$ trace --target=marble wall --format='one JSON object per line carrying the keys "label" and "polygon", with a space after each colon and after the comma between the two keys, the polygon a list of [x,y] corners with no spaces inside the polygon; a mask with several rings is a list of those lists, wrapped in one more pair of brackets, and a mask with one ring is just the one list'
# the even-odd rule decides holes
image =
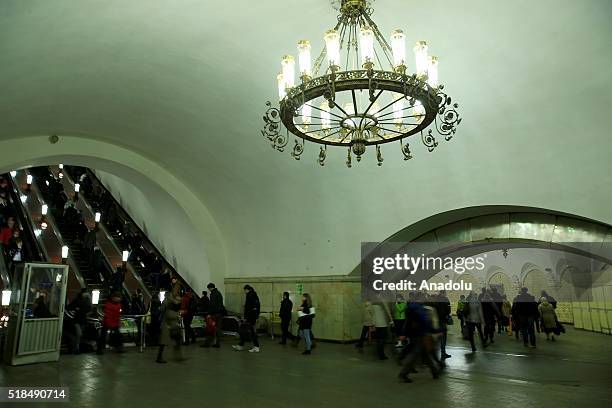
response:
{"label": "marble wall", "polygon": [[[270,312],[278,312],[283,291],[289,291],[294,304],[294,309],[298,307],[300,302],[300,291],[311,295],[316,312],[316,316],[313,326],[313,331],[317,338],[338,341],[350,341],[358,338],[361,330],[361,282],[359,277],[343,276],[317,276],[319,277],[265,278],[225,278],[225,302],[228,310],[242,314],[245,296],[243,289],[245,284],[251,285],[258,294],[261,304],[262,317],[268,318]],[[275,332],[280,332],[280,328],[275,325]],[[294,323],[298,316],[294,316]]]}
{"label": "marble wall", "polygon": [[[244,285],[248,284],[254,287],[260,298],[262,317],[268,318],[270,312],[278,312],[283,291],[290,292],[295,308],[299,307],[300,298],[299,291],[310,294],[316,309],[316,317],[313,326],[313,331],[317,338],[338,341],[358,340],[362,326],[361,315],[361,276],[324,276],[322,277],[260,278],[225,278],[225,300],[228,310],[242,314],[245,296],[243,289]],[[563,300],[559,302],[557,312],[561,322],[574,324],[576,328],[608,334],[612,334],[612,270],[612,266],[602,271],[592,283],[592,289],[582,292],[580,298],[573,296],[559,296],[566,288],[545,285],[533,293],[538,293],[540,289],[547,289],[549,293]],[[515,282],[507,288],[511,298],[525,282]],[[449,294],[454,313],[459,293]],[[474,279],[475,287],[479,288],[486,283]],[[274,332],[279,333],[280,329],[276,324]],[[429,281],[436,281],[435,276]],[[293,331],[297,330],[294,323]],[[577,292],[571,288],[571,293]],[[298,317],[294,316],[294,322]]]}

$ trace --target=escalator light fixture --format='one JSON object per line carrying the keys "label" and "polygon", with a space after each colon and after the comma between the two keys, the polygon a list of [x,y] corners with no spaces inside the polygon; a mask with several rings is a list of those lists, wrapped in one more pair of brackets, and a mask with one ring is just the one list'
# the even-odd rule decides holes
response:
{"label": "escalator light fixture", "polygon": [[94,221],[97,223],[99,223],[101,219],[101,214],[100,212],[96,212],[95,215]]}
{"label": "escalator light fixture", "polygon": [[63,245],[62,248],[61,253],[62,259],[66,259],[68,258],[68,254],[69,250],[68,246]]}
{"label": "escalator light fixture", "polygon": [[99,304],[100,290],[94,289],[96,290],[92,290],[92,303],[93,305],[97,305]]}
{"label": "escalator light fixture", "polygon": [[10,304],[11,294],[12,294],[11,290],[3,290],[2,293],[2,300],[1,305],[4,306],[9,306]]}
{"label": "escalator light fixture", "polygon": [[45,180],[46,185],[49,186],[49,181],[47,180]]}
{"label": "escalator light fixture", "polygon": [[63,173],[61,172],[59,172],[58,176],[61,180],[63,177]]}
{"label": "escalator light fixture", "polygon": [[13,178],[16,177],[17,173],[17,171],[11,171],[10,174]]}
{"label": "escalator light fixture", "polygon": [[160,302],[163,302],[165,299],[166,292],[164,291],[160,291],[159,294],[159,298]]}
{"label": "escalator light fixture", "polygon": [[80,190],[80,185],[81,184],[78,183],[74,184],[74,189],[75,193],[78,193]]}
{"label": "escalator light fixture", "polygon": [[20,198],[21,202],[25,204],[27,200],[27,196],[23,195],[21,195]]}
{"label": "escalator light fixture", "polygon": [[62,278],[62,273],[58,273],[56,276],[56,282],[61,282]]}
{"label": "escalator light fixture", "polygon": [[123,262],[127,262],[129,254],[129,253],[126,249],[124,252],[123,250],[122,256],[122,260]]}
{"label": "escalator light fixture", "polygon": [[26,181],[27,185],[31,185],[33,181],[33,176],[29,174],[28,174],[26,178]]}
{"label": "escalator light fixture", "polygon": [[64,167],[64,165],[63,164],[59,164],[59,169],[63,169]]}
{"label": "escalator light fixture", "polygon": [[46,230],[48,228],[48,224],[46,222],[42,222],[41,225],[41,229],[37,229],[35,232],[36,237],[41,235],[41,230]]}
{"label": "escalator light fixture", "polygon": [[44,204],[43,203],[41,210],[41,214],[43,215],[47,215],[48,211],[48,205]]}

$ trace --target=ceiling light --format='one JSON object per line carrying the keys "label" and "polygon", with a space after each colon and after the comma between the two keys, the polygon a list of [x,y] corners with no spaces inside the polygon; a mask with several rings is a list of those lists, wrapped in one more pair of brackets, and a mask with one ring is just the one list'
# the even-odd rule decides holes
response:
{"label": "ceiling light", "polygon": [[438,83],[438,58],[429,54],[429,45],[424,41],[416,41],[414,48],[414,66],[409,67],[406,51],[406,34],[400,29],[392,31],[389,37],[383,35],[372,19],[371,0],[331,0],[340,12],[335,26],[324,33],[321,54],[312,62],[310,40],[300,40],[297,45],[300,84],[296,84],[295,57],[286,54],[281,60],[281,72],[277,77],[279,108],[267,102],[268,109],[265,115],[262,133],[278,151],[283,151],[289,142],[289,132],[295,136],[295,144],[291,153],[294,158],[300,159],[307,141],[320,145],[319,164],[324,165],[328,147],[347,148],[346,165],[351,168],[353,156],[359,162],[369,145],[375,147],[379,166],[383,161],[380,145],[397,141],[405,160],[412,158],[408,141],[411,136],[420,135],[421,141],[430,152],[439,145],[433,133],[433,128],[448,141],[452,138],[461,120],[457,111],[458,106],[443,91],[443,86]]}

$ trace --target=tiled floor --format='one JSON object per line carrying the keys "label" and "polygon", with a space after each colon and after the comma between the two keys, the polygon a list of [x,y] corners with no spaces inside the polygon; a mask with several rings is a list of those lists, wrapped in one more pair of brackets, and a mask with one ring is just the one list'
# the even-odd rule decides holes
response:
{"label": "tiled floor", "polygon": [[[221,349],[204,349],[191,345],[184,350],[189,360],[161,365],[154,363],[155,351],[150,349],[141,354],[133,349],[122,355],[110,353],[100,357],[95,355],[62,356],[60,362],[17,367],[0,366],[0,384],[15,386],[64,386],[70,388],[71,402],[66,404],[46,404],[50,406],[109,407],[184,407],[188,406],[245,407],[389,407],[411,406],[416,407],[589,407],[608,406],[612,397],[612,337],[571,329],[555,343],[546,342],[540,334],[538,349],[527,349],[513,339],[503,335],[488,350],[471,355],[457,333],[450,336],[448,372],[438,380],[433,380],[424,368],[413,377],[414,384],[402,384],[396,378],[399,368],[394,360],[377,361],[372,345],[362,354],[357,353],[353,345],[345,345],[321,343],[311,356],[301,356],[300,350],[287,346],[283,347],[270,340],[263,340],[261,354],[233,351],[230,346],[235,341],[228,337]],[[24,407],[30,404],[20,403],[13,406]]]}

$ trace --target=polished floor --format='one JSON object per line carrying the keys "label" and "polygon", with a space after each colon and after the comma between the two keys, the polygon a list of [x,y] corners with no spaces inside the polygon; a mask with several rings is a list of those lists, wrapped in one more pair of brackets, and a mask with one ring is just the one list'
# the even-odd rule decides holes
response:
{"label": "polished floor", "polygon": [[[410,406],[433,407],[565,407],[608,406],[612,397],[612,336],[569,329],[567,333],[554,343],[545,341],[543,334],[538,337],[538,349],[528,349],[514,339],[504,335],[486,350],[471,354],[457,332],[450,335],[448,351],[451,355],[447,373],[434,381],[423,367],[413,378],[415,383],[405,384],[396,380],[399,368],[394,360],[380,361],[375,359],[373,346],[368,346],[362,355],[353,346],[321,343],[311,356],[303,356],[293,347],[277,345],[276,341],[262,340],[262,353],[237,352],[230,349],[235,340],[227,337],[222,349],[204,349],[194,346],[184,348],[188,361],[154,364],[155,352],[152,348],[140,354],[134,348],[124,354],[62,356],[59,362],[17,367],[0,366],[0,386],[62,386],[70,388],[71,402],[62,404],[47,402],[48,406],[109,407],[181,407],[186,406],[247,407],[391,407]],[[19,403],[12,406],[23,407],[31,404]]]}

